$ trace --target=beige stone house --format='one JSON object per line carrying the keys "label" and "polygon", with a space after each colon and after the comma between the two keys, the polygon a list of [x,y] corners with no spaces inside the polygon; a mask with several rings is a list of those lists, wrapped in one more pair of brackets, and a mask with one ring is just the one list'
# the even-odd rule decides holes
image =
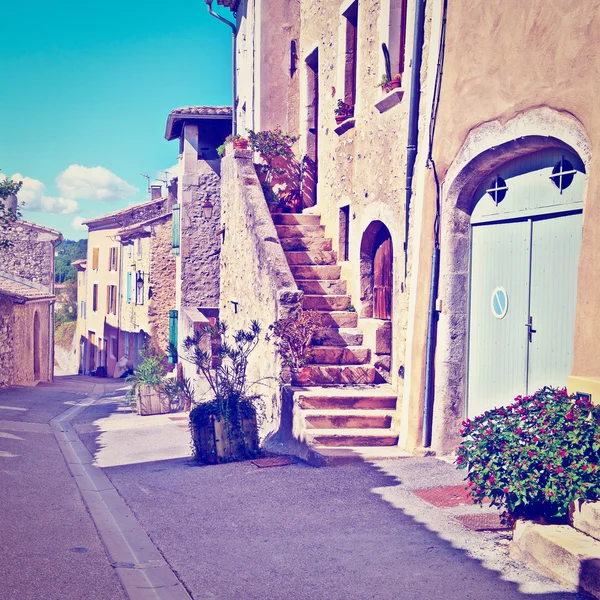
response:
{"label": "beige stone house", "polygon": [[221,224],[221,160],[216,150],[231,132],[231,108],[220,106],[189,106],[172,110],[167,119],[165,137],[168,141],[179,140],[179,169],[175,194],[178,200],[173,206],[173,224],[172,251],[176,261],[175,305],[170,314],[171,326],[171,343],[179,349],[177,357],[170,357],[178,361],[182,375],[194,383],[197,398],[202,397],[205,387],[197,375],[195,366],[183,358],[183,341],[196,329],[218,314],[220,287],[220,252],[223,235]]}
{"label": "beige stone house", "polygon": [[[150,249],[147,236],[165,229],[160,224],[170,216],[169,198],[160,196],[160,187],[153,189],[153,198],[149,201],[85,221],[88,228],[88,255],[86,261],[78,265],[80,279],[78,303],[80,308],[78,316],[78,330],[80,334],[80,361],[82,374],[97,373],[99,368],[106,376],[113,377],[118,362],[127,353],[126,357],[136,361],[141,349],[151,334],[150,325],[147,316],[139,321],[140,326],[134,325],[135,319],[131,311],[131,294],[135,292],[135,305],[145,307],[139,311],[146,315],[151,294]],[[141,268],[135,270],[135,275],[128,275],[138,263]],[[121,236],[123,232],[128,243],[122,245]],[[124,330],[122,326],[123,321],[131,329]],[[143,224],[140,230],[135,229],[136,224]]]}
{"label": "beige stone house", "polygon": [[[238,132],[280,128],[299,136],[296,152],[304,167],[303,215],[275,215],[271,222],[251,169],[252,157],[242,151],[223,160],[222,224],[226,234],[221,253],[221,316],[241,325],[258,316],[270,321],[286,313],[294,303],[322,311],[327,327],[316,343],[308,384],[294,394],[290,412],[275,390],[271,396],[271,423],[263,433],[276,436],[288,412],[294,436],[320,451],[361,452],[359,448],[454,451],[461,420],[547,384],[566,385],[569,375],[592,377],[600,374],[595,344],[597,320],[594,139],[599,114],[591,88],[600,64],[590,49],[598,46],[598,2],[568,6],[555,2],[501,5],[393,0],[302,0],[295,2],[218,0],[231,10],[237,33],[237,96],[235,101]],[[256,373],[267,376],[277,371],[270,348],[257,358]],[[398,87],[377,87],[388,68]]]}
{"label": "beige stone house", "polygon": [[[19,219],[10,230],[2,232],[13,244],[9,249],[0,249],[0,387],[14,385],[29,385],[52,380],[54,371],[54,263],[55,249],[62,240],[61,232]],[[16,211],[17,198],[13,197],[9,201]]]}

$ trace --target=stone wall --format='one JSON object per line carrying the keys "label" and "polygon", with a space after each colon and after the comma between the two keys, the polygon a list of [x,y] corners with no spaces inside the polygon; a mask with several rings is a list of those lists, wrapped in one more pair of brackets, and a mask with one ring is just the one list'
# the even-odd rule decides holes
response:
{"label": "stone wall", "polygon": [[168,350],[169,336],[169,311],[176,308],[175,288],[176,284],[176,264],[175,257],[172,253],[172,224],[170,218],[153,223],[150,239],[151,250],[150,257],[150,280],[151,296],[149,300],[148,313],[149,332],[156,347],[166,354]]}
{"label": "stone wall", "polygon": [[14,376],[13,361],[14,352],[13,348],[14,340],[14,320],[13,303],[6,298],[0,297],[0,387],[12,385]]}
{"label": "stone wall", "polygon": [[[181,306],[216,307],[219,299],[220,199],[221,184],[219,160],[196,160],[196,174],[187,174],[183,176],[182,193],[183,204],[181,216]],[[213,213],[211,219],[204,219],[202,207],[207,200],[213,204]]]}
{"label": "stone wall", "polygon": [[58,236],[26,222],[18,220],[10,231],[2,233],[4,237],[12,241],[14,245],[8,249],[0,249],[0,270],[6,273],[20,277],[43,287],[52,292],[54,284],[54,243]]}
{"label": "stone wall", "polygon": [[[225,229],[225,238],[221,248],[220,318],[228,324],[230,330],[247,328],[253,320],[257,320],[265,331],[276,319],[285,317],[300,305],[303,293],[298,290],[288,265],[254,168],[251,151],[237,150],[233,156],[228,154],[222,161],[223,182],[222,197],[222,222]],[[248,371],[248,380],[263,382],[254,390],[262,395],[265,402],[265,420],[261,427],[261,438],[268,437],[279,429],[281,414],[281,398],[279,384],[280,364],[273,344],[262,341],[251,356]]]}

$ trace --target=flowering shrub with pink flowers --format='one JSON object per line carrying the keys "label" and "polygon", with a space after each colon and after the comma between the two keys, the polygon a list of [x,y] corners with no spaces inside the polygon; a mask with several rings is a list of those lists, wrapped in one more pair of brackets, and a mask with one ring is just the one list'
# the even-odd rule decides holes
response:
{"label": "flowering shrub with pink flowers", "polygon": [[457,464],[459,469],[468,469],[467,479],[472,498],[480,504],[486,498],[503,511],[503,519],[508,522],[518,517],[559,521],[567,519],[569,502],[578,499],[597,500],[600,496],[600,406],[595,406],[588,400],[567,394],[566,390],[546,387],[531,396],[516,398],[514,404],[488,411],[473,419],[464,421],[461,434],[464,439],[458,451]]}

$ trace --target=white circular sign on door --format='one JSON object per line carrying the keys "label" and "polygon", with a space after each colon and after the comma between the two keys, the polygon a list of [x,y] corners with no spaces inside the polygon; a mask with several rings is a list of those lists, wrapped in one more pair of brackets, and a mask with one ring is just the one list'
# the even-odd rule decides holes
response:
{"label": "white circular sign on door", "polygon": [[506,291],[503,287],[498,287],[493,290],[491,301],[491,309],[493,314],[495,318],[500,319],[504,318],[507,312],[508,308],[508,299]]}

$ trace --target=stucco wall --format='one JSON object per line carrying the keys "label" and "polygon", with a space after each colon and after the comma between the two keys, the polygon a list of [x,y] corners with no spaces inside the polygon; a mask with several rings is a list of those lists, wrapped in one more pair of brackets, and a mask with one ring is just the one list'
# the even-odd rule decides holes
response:
{"label": "stucco wall", "polygon": [[[510,0],[502,4],[502,9],[480,0],[473,2],[461,1],[449,3],[441,101],[436,125],[434,155],[445,195],[456,176],[451,167],[471,134],[470,142],[481,148],[491,148],[499,143],[503,128],[516,120],[514,139],[535,135],[555,136],[568,143],[583,138],[589,139],[588,185],[584,208],[583,241],[579,265],[578,296],[572,373],[583,375],[600,375],[600,356],[596,344],[600,331],[600,323],[596,317],[600,309],[600,301],[596,289],[599,248],[597,241],[600,233],[598,158],[600,112],[595,101],[595,83],[600,72],[600,61],[595,50],[600,40],[600,2],[565,3],[554,0],[535,0],[525,3]],[[450,360],[452,348],[438,342],[436,369],[436,419],[434,423],[434,448],[450,451],[458,440],[458,425],[463,415],[466,380],[466,359]],[[415,325],[414,363],[411,402],[413,419],[417,422],[422,403],[427,293],[419,294]],[[434,181],[427,175],[425,186],[419,289],[428,293],[435,196]],[[440,319],[447,340],[453,339],[452,327],[459,336],[464,328],[458,323],[443,323],[445,316],[443,311]],[[458,288],[445,282],[443,271],[440,297],[443,305]],[[449,264],[447,255],[464,251],[458,246],[442,246],[442,265]],[[462,222],[468,208],[464,205],[445,217]],[[426,141],[422,131],[421,146],[425,151]],[[467,291],[462,285],[465,302]],[[578,148],[586,147],[584,139]]]}
{"label": "stucco wall", "polygon": [[33,326],[35,312],[38,311],[40,327],[39,337],[40,349],[40,366],[39,381],[48,381],[51,377],[50,369],[52,348],[51,341],[50,316],[50,305],[48,301],[42,301],[14,305],[14,324],[12,348],[14,353],[13,380],[13,385],[30,385],[34,383],[34,330]]}
{"label": "stucco wall", "polygon": [[[230,331],[248,327],[252,320],[257,320],[265,331],[274,321],[288,315],[290,310],[297,308],[303,295],[297,288],[281,246],[252,162],[251,151],[238,151],[235,158],[228,155],[222,161],[223,178],[222,201],[222,222],[225,229],[225,239],[221,248],[221,275],[220,318],[227,323]],[[281,409],[279,386],[280,365],[273,344],[262,341],[251,356],[248,369],[248,381],[262,380],[262,385],[255,387],[256,392],[262,394],[265,402],[265,421],[260,429],[263,438],[279,428]]]}

